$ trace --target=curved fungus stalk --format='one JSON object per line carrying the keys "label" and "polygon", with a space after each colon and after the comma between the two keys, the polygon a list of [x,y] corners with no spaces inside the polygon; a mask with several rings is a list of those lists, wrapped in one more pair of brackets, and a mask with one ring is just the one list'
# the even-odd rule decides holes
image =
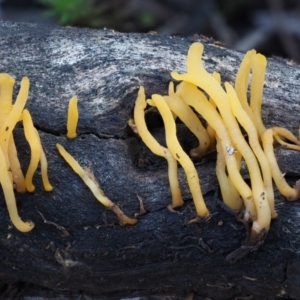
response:
{"label": "curved fungus stalk", "polygon": [[283,175],[280,170],[274,153],[273,144],[273,130],[271,129],[267,129],[262,136],[262,140],[264,151],[268,159],[270,166],[272,174],[272,176],[278,189],[282,195],[286,197],[287,200],[292,201],[296,200],[300,198],[300,181],[298,180],[295,185],[295,188],[291,188],[287,183],[284,177],[284,173]]}
{"label": "curved fungus stalk", "polygon": [[13,224],[19,231],[23,232],[27,232],[31,231],[34,227],[34,223],[30,221],[24,222],[21,219],[18,214],[16,203],[15,194],[14,196],[13,186],[8,172],[8,168],[5,161],[5,158],[1,149],[0,150],[0,180],[2,187],[6,203],[10,218]]}
{"label": "curved fungus stalk", "polygon": [[[263,177],[263,185],[266,187],[266,191],[264,191],[260,201],[255,203],[258,216],[257,220],[253,224],[254,228],[260,232],[263,229],[268,230],[270,225],[271,217],[274,218],[278,215],[275,210],[274,196],[271,171],[270,166],[263,150],[260,145],[257,131],[249,116],[247,114],[243,109],[241,105],[233,87],[229,83],[225,83],[225,87],[227,91],[229,97],[232,110],[234,115],[238,121],[248,134],[249,139],[249,143],[254,153],[258,160],[262,171]],[[254,193],[254,186],[253,191]]]}
{"label": "curved fungus stalk", "polygon": [[67,125],[67,137],[71,139],[76,138],[77,136],[76,130],[77,128],[79,113],[78,112],[78,108],[77,104],[78,100],[77,96],[73,96],[69,102],[68,110]]}
{"label": "curved fungus stalk", "polygon": [[31,151],[31,157],[30,162],[25,178],[25,183],[27,191],[32,192],[35,190],[35,186],[33,184],[33,177],[39,163],[41,155],[41,145],[40,145],[38,137],[37,138],[35,130],[29,111],[25,109],[22,116],[24,129],[25,137],[29,144]]}
{"label": "curved fungus stalk", "polygon": [[[287,129],[282,127],[274,127],[272,128],[274,139],[275,137],[276,141],[284,147],[289,149],[298,150],[299,152],[300,148],[300,142],[294,134]],[[282,140],[282,138],[284,138],[294,143],[295,144],[288,143]]]}
{"label": "curved fungus stalk", "polygon": [[[213,128],[208,124],[207,123],[207,128],[206,128],[208,136],[209,136],[210,140],[210,145],[208,150],[211,151],[216,150],[216,142],[217,144],[216,138],[216,134]],[[219,83],[220,85],[221,83],[221,75],[217,72],[213,72],[212,77],[216,79]],[[215,109],[216,107],[216,105],[214,101],[211,97],[209,97],[209,101],[212,105]]]}
{"label": "curved fungus stalk", "polygon": [[48,164],[45,152],[44,152],[40,137],[38,131],[34,128],[35,129],[35,133],[39,143],[40,147],[40,152],[41,150],[40,157],[41,172],[43,184],[45,190],[48,191],[52,191],[53,189],[53,188],[49,181],[48,174]]}
{"label": "curved fungus stalk", "polygon": [[200,120],[195,114],[190,107],[177,96],[174,91],[174,85],[172,81],[169,85],[169,96],[163,96],[166,102],[171,110],[187,127],[197,138],[199,142],[199,146],[193,149],[191,149],[190,154],[191,157],[198,157],[206,153],[210,144],[210,139],[206,130],[202,124]]}
{"label": "curved fungus stalk", "polygon": [[70,165],[74,172],[78,174],[84,182],[89,188],[98,201],[103,205],[114,212],[117,216],[121,225],[128,225],[126,224],[132,225],[136,224],[137,220],[130,218],[124,214],[124,212],[115,204],[109,198],[105,196],[103,192],[100,188],[98,184],[93,177],[89,175],[89,172],[84,170],[74,158],[66,151],[62,145],[56,143],[56,147],[60,154],[66,161]]}
{"label": "curved fungus stalk", "polygon": [[24,77],[21,82],[21,87],[15,103],[16,104],[12,105],[12,98],[13,88],[15,81],[12,77],[7,74],[0,74],[0,180],[2,187],[10,218],[15,227],[22,232],[28,232],[34,228],[34,223],[30,222],[23,222],[18,214],[13,187],[13,180],[16,184],[17,190],[23,192],[25,191],[24,177],[21,170],[13,138],[12,132],[16,124],[19,120],[23,109],[27,101],[29,86],[29,81],[27,77]]}
{"label": "curved fungus stalk", "polygon": [[254,50],[249,50],[245,55],[242,61],[237,74],[235,82],[235,90],[239,100],[243,109],[247,114],[253,123],[255,124],[255,118],[253,112],[250,107],[248,103],[247,96],[248,85],[251,66],[252,61],[255,55],[256,55],[256,51]]}
{"label": "curved fungus stalk", "polygon": [[[145,120],[145,109],[147,105],[144,89],[143,87],[140,87],[137,98],[135,103],[134,112],[134,128],[137,132],[143,141],[152,152],[157,155],[163,157],[167,160],[168,164],[168,171],[169,181],[172,197],[172,201],[171,208],[175,208],[183,205],[183,201],[179,185],[177,173],[177,168],[178,168],[176,159],[172,155],[168,149],[160,145],[151,134],[148,130]],[[131,126],[133,126],[132,123],[131,121]]]}
{"label": "curved fungus stalk", "polygon": [[[10,79],[8,74],[0,74],[7,79],[3,82],[1,82],[1,90],[3,86],[4,103],[2,103],[2,107],[6,114],[1,116],[4,120],[0,131],[0,146],[4,155],[6,163],[9,167],[11,171],[11,178],[15,183],[18,191],[24,192],[24,176],[22,172],[15,147],[12,133],[16,125],[20,118],[27,101],[29,89],[29,80],[27,77],[23,77],[18,95],[14,105],[12,105],[12,98],[10,98],[10,103],[8,100],[12,95],[12,88],[11,84],[15,81]],[[2,101],[2,92],[1,94],[1,103]],[[7,84],[10,86],[8,90]]]}
{"label": "curved fungus stalk", "polygon": [[261,112],[261,108],[263,96],[263,90],[265,74],[267,63],[266,57],[260,54],[257,54],[253,57],[251,66],[252,70],[252,80],[251,84],[250,103],[250,107],[253,113],[255,120],[254,124],[260,136],[264,133],[266,129],[262,121]]}
{"label": "curved fungus stalk", "polygon": [[228,207],[235,211],[240,212],[243,208],[244,204],[242,199],[240,195],[230,179],[227,175],[226,172],[226,165],[225,156],[223,152],[221,144],[218,137],[216,137],[217,141],[216,147],[218,155],[217,156],[216,169],[216,173],[218,180],[220,188],[223,201]]}
{"label": "curved fungus stalk", "polygon": [[230,179],[237,190],[244,200],[245,208],[244,220],[247,221],[252,220],[256,220],[257,217],[255,205],[254,205],[252,192],[250,188],[243,179],[240,173],[238,158],[232,145],[231,138],[223,120],[220,115],[208,100],[202,92],[198,89],[196,85],[187,82],[183,82],[177,91],[179,96],[189,105],[193,107],[210,125],[215,131],[221,143],[223,152],[225,155],[226,164]]}
{"label": "curved fungus stalk", "polygon": [[162,96],[158,95],[153,95],[152,100],[154,104],[157,108],[162,116],[165,127],[166,135],[166,141],[168,148],[175,159],[180,163],[184,170],[187,178],[188,183],[193,199],[196,209],[197,215],[201,217],[207,217],[209,214],[209,212],[204,201],[199,182],[198,174],[193,163],[186,153],[185,153],[180,145],[176,136],[176,125],[170,109]]}
{"label": "curved fungus stalk", "polygon": [[12,179],[16,186],[16,191],[20,193],[22,193],[26,192],[25,178],[24,177],[19,160],[18,158],[16,146],[15,146],[13,134],[12,134],[9,139],[8,150],[9,148],[8,154],[8,158],[12,175]]}

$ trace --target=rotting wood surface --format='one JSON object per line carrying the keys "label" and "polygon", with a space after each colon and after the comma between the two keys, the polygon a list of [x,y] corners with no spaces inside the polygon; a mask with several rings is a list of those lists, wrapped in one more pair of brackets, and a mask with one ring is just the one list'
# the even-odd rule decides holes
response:
{"label": "rotting wood surface", "polygon": [[[148,96],[154,93],[166,93],[171,71],[184,72],[187,49],[193,41],[202,41],[205,45],[204,63],[208,70],[221,72],[222,80],[233,82],[243,54],[217,46],[210,39],[195,37],[190,39],[149,34],[124,34],[108,31],[70,28],[46,27],[38,25],[7,23],[1,22],[0,27],[0,72],[10,73],[16,80],[17,92],[22,76],[29,76],[31,83],[30,94],[27,106],[40,133],[48,159],[50,180],[55,189],[51,193],[43,191],[40,175],[35,176],[36,191],[32,194],[17,194],[19,213],[23,220],[30,219],[37,225],[27,234],[20,233],[11,226],[4,200],[1,194],[0,230],[0,278],[2,282],[2,297],[45,296],[44,287],[52,290],[50,295],[60,295],[66,291],[92,298],[117,299],[121,297],[144,297],[182,299],[189,293],[194,293],[194,299],[231,299],[250,296],[254,299],[300,299],[300,201],[289,203],[276,191],[276,207],[279,217],[273,221],[267,238],[261,247],[235,263],[226,260],[227,255],[239,247],[245,237],[244,226],[219,206],[215,196],[218,186],[215,174],[215,155],[211,154],[196,162],[205,199],[213,216],[207,221],[194,224],[186,224],[196,215],[183,171],[179,170],[180,182],[185,203],[178,213],[172,213],[166,208],[170,201],[166,162],[161,158],[154,156],[132,132],[126,124],[132,113],[139,85],[144,85]],[[269,59],[264,90],[263,116],[266,126],[285,126],[296,134],[299,124],[299,89],[300,68],[292,63],[277,59]],[[105,193],[131,216],[139,212],[138,195],[142,198],[147,214],[139,216],[136,226],[120,226],[114,214],[101,206],[81,180],[62,159],[54,147],[58,141],[85,167],[90,167]],[[277,149],[279,165],[292,185],[300,176],[299,152]],[[75,93],[79,99],[80,120],[78,127],[79,137],[73,141],[65,138],[67,105],[70,99]],[[29,161],[29,148],[20,127],[15,133],[15,139],[24,171]],[[163,143],[164,133],[162,121],[156,113],[147,114],[148,125],[154,135]],[[179,123],[178,136],[186,151],[196,145],[196,139]],[[57,227],[44,221],[42,217],[65,228],[70,236],[65,236]]]}

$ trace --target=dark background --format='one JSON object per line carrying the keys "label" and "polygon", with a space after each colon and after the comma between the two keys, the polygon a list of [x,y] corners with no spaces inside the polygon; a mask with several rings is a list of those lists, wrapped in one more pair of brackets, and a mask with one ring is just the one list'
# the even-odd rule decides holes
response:
{"label": "dark background", "polygon": [[278,56],[288,58],[300,63],[300,0],[212,0],[96,0],[0,0],[0,20],[10,21],[57,24],[65,26],[74,26],[112,29],[123,32],[145,32],[154,31],[161,34],[186,36],[203,35],[213,38],[228,47],[244,52],[253,48],[268,56]]}

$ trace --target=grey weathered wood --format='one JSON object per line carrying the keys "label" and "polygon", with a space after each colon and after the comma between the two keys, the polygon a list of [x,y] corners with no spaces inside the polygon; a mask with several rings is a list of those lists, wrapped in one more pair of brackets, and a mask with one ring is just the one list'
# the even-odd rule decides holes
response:
{"label": "grey weathered wood", "polygon": [[[46,295],[39,288],[20,291],[21,287],[32,284],[48,288],[59,296],[64,290],[115,299],[122,296],[171,296],[175,299],[181,299],[189,292],[195,292],[196,298],[226,299],[251,295],[256,299],[300,298],[300,236],[300,202],[287,203],[277,192],[275,201],[279,216],[273,223],[265,244],[233,265],[225,257],[240,246],[245,236],[245,229],[233,217],[216,205],[214,198],[217,182],[214,172],[215,156],[208,156],[196,164],[200,175],[202,189],[211,212],[216,214],[210,220],[197,224],[186,224],[195,214],[193,205],[183,172],[179,172],[185,204],[177,215],[166,210],[170,197],[165,161],[153,155],[126,125],[131,116],[139,84],[145,86],[148,95],[155,93],[166,93],[171,70],[184,71],[187,50],[193,41],[199,40],[205,43],[204,63],[208,70],[220,72],[224,81],[233,81],[243,54],[214,45],[213,41],[205,38],[183,38],[145,34],[123,34],[109,31],[69,28],[42,27],[38,25],[6,23],[0,25],[0,72],[7,72],[16,78],[18,87],[22,76],[27,75],[31,80],[30,96],[27,105],[39,130],[48,158],[50,179],[55,189],[51,193],[43,192],[40,176],[35,175],[36,191],[32,194],[17,194],[19,211],[22,218],[34,220],[36,227],[31,233],[23,234],[12,228],[2,195],[0,218],[0,279],[11,284],[2,288],[2,295],[8,296],[14,295],[8,287],[13,286],[19,296]],[[269,59],[264,94],[263,117],[267,126],[283,126],[297,133],[299,122],[300,69],[292,63],[276,59]],[[140,217],[136,226],[121,227],[114,215],[99,204],[77,176],[56,152],[55,145],[58,141],[86,167],[90,167],[106,194],[121,206],[128,215],[132,216],[140,210],[136,194],[141,196],[148,213]],[[68,101],[74,94],[78,95],[80,112],[79,137],[73,141],[65,138],[66,116]],[[282,170],[292,184],[300,175],[299,153],[278,148],[277,153]],[[16,140],[24,170],[29,162],[29,149],[20,127],[16,132]],[[161,121],[154,112],[148,116],[149,127],[159,140],[163,141],[164,131]],[[190,149],[196,142],[184,127],[178,124],[178,135],[185,149]],[[41,212],[46,219],[65,227],[70,234],[63,238],[55,227],[44,223],[37,211]]]}

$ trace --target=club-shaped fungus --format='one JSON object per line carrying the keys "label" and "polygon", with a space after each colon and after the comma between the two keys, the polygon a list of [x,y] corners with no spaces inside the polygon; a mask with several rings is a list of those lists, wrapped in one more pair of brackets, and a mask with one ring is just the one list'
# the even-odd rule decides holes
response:
{"label": "club-shaped fungus", "polygon": [[60,154],[66,161],[70,165],[74,172],[78,174],[84,182],[89,188],[98,201],[106,207],[114,212],[117,216],[121,225],[127,225],[125,224],[133,225],[138,221],[125,215],[123,211],[107,197],[105,195],[94,178],[91,178],[89,172],[85,171],[73,157],[66,151],[62,145],[56,143],[56,147]]}
{"label": "club-shaped fungus", "polygon": [[216,176],[217,176],[220,188],[223,201],[228,207],[237,212],[241,211],[244,205],[243,201],[238,191],[233,184],[230,178],[227,176],[226,171],[226,166],[225,155],[222,149],[221,143],[220,142],[218,138],[216,136],[217,142],[216,147],[218,155],[217,154],[216,169]]}
{"label": "club-shaped fungus", "polygon": [[[225,158],[227,170],[231,181],[242,197],[246,208],[244,214],[244,219],[247,221],[256,219],[256,211],[251,190],[240,173],[239,163],[237,153],[235,152],[231,138],[222,118],[213,106],[207,99],[203,93],[193,84],[184,81],[179,86],[177,93],[186,103],[194,108],[210,125],[215,131],[219,139]],[[229,207],[234,210],[239,204],[232,203]]]}
{"label": "club-shaped fungus", "polygon": [[24,222],[21,219],[18,214],[14,192],[13,187],[8,171],[8,167],[5,160],[2,150],[0,150],[0,180],[4,195],[6,203],[10,218],[13,224],[19,231],[23,232],[27,232],[33,229],[34,227],[34,223],[30,221]]}
{"label": "club-shaped fungus", "polygon": [[199,179],[197,171],[193,163],[187,154],[185,153],[180,145],[176,136],[176,125],[170,109],[167,104],[163,97],[159,95],[153,95],[152,98],[153,103],[157,108],[162,116],[165,127],[166,137],[166,141],[168,148],[173,156],[180,164],[183,168],[185,172],[190,190],[191,192],[196,209],[197,215],[201,217],[205,217],[209,215],[209,212],[205,204],[199,183]]}
{"label": "club-shaped fungus", "polygon": [[300,183],[299,179],[296,183],[294,188],[291,188],[287,183],[283,175],[280,170],[274,153],[273,144],[273,131],[272,129],[268,129],[263,133],[262,138],[262,140],[264,151],[268,159],[270,166],[272,174],[272,176],[278,189],[283,196],[285,196],[287,200],[292,201],[296,200],[300,198]]}
{"label": "club-shaped fungus", "polygon": [[[176,136],[176,126],[173,118],[179,117],[184,124],[198,137],[201,146],[201,138],[208,141],[209,147],[190,152],[190,156],[198,156],[213,148],[217,143],[217,159],[216,172],[224,202],[230,209],[244,213],[238,215],[246,222],[252,225],[251,234],[245,244],[259,246],[269,230],[271,219],[277,216],[275,209],[272,176],[281,193],[289,200],[299,199],[300,193],[300,181],[296,182],[295,188],[289,187],[279,169],[273,150],[273,136],[285,148],[300,150],[300,141],[291,132],[284,128],[276,127],[266,130],[261,118],[261,114],[264,80],[267,62],[265,57],[254,50],[248,51],[241,64],[237,75],[234,89],[229,83],[225,83],[225,90],[221,84],[219,74],[210,75],[204,68],[202,62],[203,45],[199,43],[193,43],[189,49],[187,59],[187,73],[183,74],[172,72],[171,76],[176,80],[182,81],[177,87],[175,95],[172,82],[170,86],[168,96],[153,95],[148,103],[157,107],[164,121],[167,145],[174,158],[180,163],[186,172],[189,186],[193,197],[198,215],[203,217],[208,214],[203,198],[199,196],[201,190],[199,184],[197,172],[180,146]],[[251,189],[242,177],[240,170],[242,158],[245,162],[251,179]],[[206,129],[202,126],[200,136],[196,133],[199,122],[194,120],[199,118],[189,107],[190,105],[207,123]],[[250,100],[248,104],[247,96],[250,73],[251,75]],[[246,132],[248,137],[247,142],[241,130],[240,125]],[[209,96],[209,101],[203,92]],[[261,145],[260,140],[263,144],[263,150]]]}
{"label": "club-shaped fungus", "polygon": [[[14,183],[17,191],[18,192],[34,191],[34,187],[32,183],[32,178],[36,169],[36,162],[41,161],[41,165],[42,177],[45,189],[49,191],[53,189],[49,182],[47,172],[47,162],[37,130],[34,127],[29,112],[24,108],[26,104],[28,96],[30,83],[28,77],[23,77],[18,95],[14,104],[12,102],[13,88],[15,81],[9,74],[0,74],[0,165],[1,169],[0,179],[8,210],[11,220],[14,225],[19,231],[26,232],[30,231],[35,225],[31,222],[23,222],[20,218],[17,210],[13,187]],[[25,135],[27,140],[29,141],[30,147],[35,149],[31,153],[31,162],[25,180],[19,161],[13,135],[13,131],[18,121],[23,121]]]}
{"label": "club-shaped fungus", "polygon": [[174,85],[172,81],[169,85],[169,96],[163,96],[168,105],[171,111],[177,115],[177,116],[197,138],[199,142],[199,146],[195,148],[190,151],[190,157],[197,157],[202,155],[206,153],[210,145],[210,139],[208,134],[206,130],[202,124],[200,120],[195,114],[190,107],[177,96],[174,91]]}
{"label": "club-shaped fungus", "polygon": [[171,208],[175,208],[183,205],[183,202],[180,190],[177,173],[177,162],[168,149],[160,145],[151,134],[148,130],[145,120],[145,109],[147,105],[144,89],[143,87],[140,87],[137,98],[135,103],[134,114],[134,125],[131,124],[131,126],[135,126],[137,132],[143,141],[152,152],[157,155],[163,157],[167,160],[168,164],[168,171],[169,181],[172,197],[172,201]]}
{"label": "club-shaped fungus", "polygon": [[[268,160],[260,144],[259,139],[258,133],[254,125],[246,111],[242,108],[241,103],[238,98],[233,88],[229,83],[224,83],[229,97],[232,110],[233,113],[242,127],[244,128],[248,135],[250,145],[256,157],[259,162],[263,177],[263,179],[266,189],[266,194],[264,198],[268,199],[269,206],[271,210],[271,214],[272,218],[276,218],[277,214],[275,210],[274,199],[274,193],[273,188],[271,171]],[[264,205],[260,205],[260,209],[264,209]],[[264,204],[264,202],[261,203]]]}
{"label": "club-shaped fungus", "polygon": [[69,102],[68,112],[67,123],[67,137],[71,139],[76,138],[77,136],[76,130],[77,128],[78,118],[79,116],[77,104],[78,100],[76,96],[73,96]]}

